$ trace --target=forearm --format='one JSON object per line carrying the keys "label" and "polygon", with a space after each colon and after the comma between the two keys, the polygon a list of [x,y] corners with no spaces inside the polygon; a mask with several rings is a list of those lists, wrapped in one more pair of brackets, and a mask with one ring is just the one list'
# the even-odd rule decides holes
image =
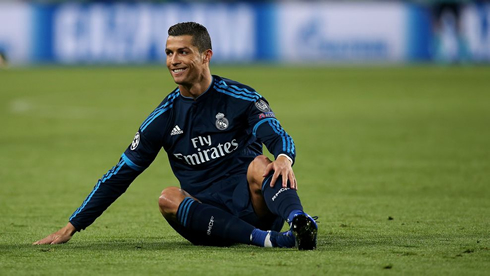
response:
{"label": "forearm", "polygon": [[141,172],[134,170],[125,164],[124,160],[120,160],[120,162],[101,178],[94,187],[92,191],[87,197],[80,207],[73,213],[69,220],[72,225],[79,231],[84,229],[93,223],[117,198],[124,193],[132,182]]}
{"label": "forearm", "polygon": [[266,145],[267,149],[273,154],[276,159],[281,155],[283,155],[289,159],[293,164],[296,156],[295,149],[295,145],[293,139],[289,135],[282,127],[277,119],[273,118],[270,118],[259,122],[255,125],[253,133],[262,143]]}

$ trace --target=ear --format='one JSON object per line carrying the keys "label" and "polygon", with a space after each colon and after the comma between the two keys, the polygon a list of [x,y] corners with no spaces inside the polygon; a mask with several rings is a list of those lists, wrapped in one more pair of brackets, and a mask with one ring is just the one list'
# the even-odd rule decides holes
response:
{"label": "ear", "polygon": [[209,49],[204,52],[203,53],[203,62],[205,63],[209,63],[213,54],[213,51],[210,49]]}

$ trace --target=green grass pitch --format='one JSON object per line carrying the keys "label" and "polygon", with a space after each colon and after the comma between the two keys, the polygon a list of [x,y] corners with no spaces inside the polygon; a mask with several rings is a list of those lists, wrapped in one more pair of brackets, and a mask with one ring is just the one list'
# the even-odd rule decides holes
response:
{"label": "green grass pitch", "polygon": [[243,245],[226,248],[192,246],[172,230],[158,213],[157,198],[165,187],[178,184],[170,170],[164,152],[94,224],[63,245],[33,246],[33,242],[65,225],[69,216],[82,202],[102,175],[116,163],[141,123],[153,109],[175,86],[164,66],[145,67],[51,67],[17,68],[0,71],[0,275],[325,275],[352,274],[363,275],[398,274],[415,275],[485,275],[490,268],[490,67],[469,66],[453,67],[425,66],[393,67],[346,67],[212,66],[212,72],[251,85],[267,98],[282,124],[295,140],[298,154],[295,170],[299,183],[299,193],[306,211],[320,217],[317,251],[303,252],[290,249],[265,249]]}

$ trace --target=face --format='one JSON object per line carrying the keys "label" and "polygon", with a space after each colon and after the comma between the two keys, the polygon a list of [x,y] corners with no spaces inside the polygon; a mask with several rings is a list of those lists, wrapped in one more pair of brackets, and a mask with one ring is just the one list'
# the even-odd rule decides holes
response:
{"label": "face", "polygon": [[200,53],[197,47],[192,44],[192,36],[188,35],[183,35],[181,36],[169,36],[167,40],[166,49],[166,64],[172,77],[177,84],[182,85],[191,85],[200,81],[208,66],[208,62],[206,60],[206,52]]}

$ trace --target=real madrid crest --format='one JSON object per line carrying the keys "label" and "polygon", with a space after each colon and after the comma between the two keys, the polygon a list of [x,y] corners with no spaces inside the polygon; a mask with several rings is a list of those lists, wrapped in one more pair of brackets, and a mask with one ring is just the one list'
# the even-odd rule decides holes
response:
{"label": "real madrid crest", "polygon": [[223,113],[219,113],[216,115],[216,119],[217,119],[215,124],[218,130],[223,130],[227,129],[229,125],[229,121],[226,119],[224,114]]}
{"label": "real madrid crest", "polygon": [[262,100],[260,100],[256,102],[255,103],[255,107],[256,105],[257,109],[265,113],[265,112],[269,112],[271,111],[269,106],[268,105],[265,101],[261,99]]}

